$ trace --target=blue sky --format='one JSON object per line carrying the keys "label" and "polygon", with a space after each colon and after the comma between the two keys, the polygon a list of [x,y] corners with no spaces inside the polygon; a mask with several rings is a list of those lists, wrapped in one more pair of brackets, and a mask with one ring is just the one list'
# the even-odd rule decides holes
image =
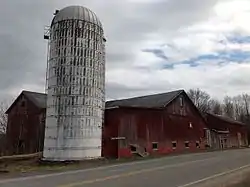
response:
{"label": "blue sky", "polygon": [[45,1],[33,0],[24,0],[20,2],[13,0],[2,0],[0,4],[0,22],[1,26],[0,37],[0,80],[0,100],[4,98],[12,98],[18,95],[23,89],[44,92],[46,61],[46,43],[43,39],[43,30],[45,25],[49,25],[55,9],[59,9],[72,4],[85,6],[94,11],[103,23],[107,40],[106,53],[106,62],[107,66],[106,79],[107,99],[124,98],[134,96],[168,91],[178,89],[200,88],[208,92],[213,96],[221,99],[226,95],[235,95],[243,92],[250,93],[248,80],[250,80],[250,27],[249,23],[250,17],[250,0],[206,0],[201,3],[197,0],[126,0],[122,1],[112,0],[74,0],[70,1],[64,0]]}
{"label": "blue sky", "polygon": [[[244,51],[240,49],[235,49],[237,50],[232,49],[226,50],[215,51],[212,53],[205,54],[191,58],[181,61],[169,61],[167,54],[165,54],[163,50],[159,49],[145,49],[141,51],[143,52],[152,53],[155,57],[160,58],[165,62],[162,63],[163,67],[161,68],[174,68],[174,65],[184,64],[188,64],[193,67],[197,66],[204,61],[204,63],[207,63],[207,61],[214,61],[214,60],[218,61],[218,64],[234,62],[237,63],[244,63],[250,59],[250,51]],[[241,44],[249,44],[250,46],[250,37],[237,37],[233,38],[230,38],[230,42],[240,45]]]}
{"label": "blue sky", "polygon": [[[153,54],[157,58],[162,59],[162,64],[161,69],[165,69],[174,70],[176,66],[184,65],[188,65],[190,69],[193,68],[208,64],[214,64],[214,66],[224,67],[228,65],[234,63],[237,67],[237,64],[244,64],[248,65],[250,58],[250,51],[245,47],[250,45],[250,36],[231,32],[229,36],[225,36],[225,40],[218,41],[218,45],[222,44],[225,46],[217,50],[210,51],[210,53],[204,53],[201,55],[197,55],[193,57],[178,61],[172,60],[167,56],[169,53],[165,52],[163,46],[166,46],[172,50],[176,50],[177,47],[169,44],[161,45],[156,48],[144,49],[141,51],[144,52]],[[248,88],[245,88],[246,89],[241,91],[245,92],[249,92]],[[242,82],[246,78],[242,77]],[[236,48],[231,46],[238,46]],[[228,94],[227,91],[224,92]]]}

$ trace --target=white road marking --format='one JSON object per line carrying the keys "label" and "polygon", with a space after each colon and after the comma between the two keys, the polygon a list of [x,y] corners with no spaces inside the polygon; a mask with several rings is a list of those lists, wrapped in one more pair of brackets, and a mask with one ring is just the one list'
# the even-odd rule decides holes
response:
{"label": "white road marking", "polygon": [[[119,167],[126,166],[128,166],[136,164],[141,164],[157,162],[163,160],[171,160],[177,158],[177,159],[179,158],[192,157],[198,155],[204,155],[216,153],[217,152],[205,152],[201,153],[195,153],[184,155],[168,156],[170,157],[159,158],[147,160],[135,161],[127,163],[115,164],[107,166],[102,166],[93,168],[77,170],[61,172],[56,173],[44,174],[37,175],[25,177],[21,177],[8,179],[0,180],[0,184],[12,183],[15,182],[31,180],[40,179],[50,177],[62,176],[65,175],[74,174],[92,171]],[[235,151],[233,150],[226,150],[228,151],[223,151],[224,153],[230,151]]]}
{"label": "white road marking", "polygon": [[177,187],[188,187],[192,185],[198,184],[206,181],[209,180],[219,177],[233,173],[237,171],[239,171],[246,168],[250,167],[250,164],[246,165],[245,165],[235,169],[229,170],[225,172],[220,173],[204,178],[190,183],[183,185]]}
{"label": "white road marking", "polygon": [[91,179],[92,180],[85,180],[72,183],[60,185],[56,187],[74,187],[81,186],[85,184],[90,184],[98,182],[104,182],[102,181],[112,180],[114,179],[128,177],[141,174],[157,171],[162,170],[168,168],[178,167],[183,166],[190,164],[199,162],[203,162],[207,160],[219,159],[217,158],[219,157],[215,157],[213,158],[197,160],[186,162],[174,164],[159,166],[160,167],[155,167],[138,170],[131,171],[129,172],[125,172],[120,174],[107,176],[107,177]]}
{"label": "white road marking", "polygon": [[118,169],[113,169],[107,171],[109,172],[118,172],[126,170],[123,168],[116,168]]}
{"label": "white road marking", "polygon": [[[154,159],[149,160],[135,161],[127,163],[110,165],[108,166],[103,166],[92,168],[87,169],[77,170],[62,172],[46,174],[37,175],[25,177],[21,177],[8,179],[0,180],[0,184],[4,184],[8,183],[24,181],[31,180],[40,179],[49,177],[53,177],[65,175],[81,173],[86,172],[98,170],[120,167],[124,166],[128,166],[136,164],[141,164],[157,162],[163,160],[171,160],[176,158],[191,157],[195,156],[196,155],[202,155],[206,153],[197,153],[193,154],[183,155],[167,157]],[[210,157],[209,159],[213,158],[214,157]]]}

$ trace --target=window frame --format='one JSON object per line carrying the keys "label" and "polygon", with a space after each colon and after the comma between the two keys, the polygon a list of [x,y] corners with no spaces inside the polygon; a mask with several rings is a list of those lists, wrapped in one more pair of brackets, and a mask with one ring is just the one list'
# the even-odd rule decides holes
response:
{"label": "window frame", "polygon": [[[189,142],[190,143],[189,141],[186,141],[184,143],[185,144],[185,148],[188,149],[190,148]],[[186,144],[188,144],[186,145]],[[187,146],[188,145],[188,146]]]}
{"label": "window frame", "polygon": [[196,141],[196,148],[200,148],[200,141]]}
{"label": "window frame", "polygon": [[[172,144],[172,149],[176,149],[177,147],[177,141],[173,141],[171,142]],[[175,147],[174,145],[175,143]]]}
{"label": "window frame", "polygon": [[[158,150],[159,149],[158,146],[158,142],[152,142],[152,150]],[[154,148],[154,145],[156,145],[156,148]]]}
{"label": "window frame", "polygon": [[181,95],[179,99],[180,105],[180,107],[183,108],[184,106],[184,101],[182,96]]}

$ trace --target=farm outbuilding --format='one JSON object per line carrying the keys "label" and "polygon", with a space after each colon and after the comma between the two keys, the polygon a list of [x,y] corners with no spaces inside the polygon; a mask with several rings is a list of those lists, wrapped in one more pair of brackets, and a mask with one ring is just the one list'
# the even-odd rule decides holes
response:
{"label": "farm outbuilding", "polygon": [[44,131],[45,127],[44,125],[46,105],[46,94],[39,93],[27,91],[22,91],[20,95],[16,99],[6,112],[8,116],[8,121],[7,125],[6,138],[7,152],[9,155],[18,154],[27,154],[42,151],[43,147],[44,135]]}
{"label": "farm outbuilding", "polygon": [[4,133],[0,133],[0,156],[1,156],[5,154],[6,140],[6,134]]}
{"label": "farm outbuilding", "polygon": [[134,154],[138,154],[142,156],[150,154],[165,154],[173,152],[182,152],[187,150],[192,151],[203,149],[205,149],[206,138],[205,135],[206,122],[196,107],[187,95],[183,89],[171,92],[133,98],[106,102],[105,119],[103,135],[103,156],[108,157],[130,157]]}
{"label": "farm outbuilding", "polygon": [[208,144],[212,147],[216,149],[237,148],[244,147],[248,145],[248,139],[247,132],[248,128],[247,128],[246,124],[240,122],[232,119],[231,118],[220,115],[213,114],[209,113],[206,113],[205,117],[206,119],[209,132],[208,138],[209,140]]}

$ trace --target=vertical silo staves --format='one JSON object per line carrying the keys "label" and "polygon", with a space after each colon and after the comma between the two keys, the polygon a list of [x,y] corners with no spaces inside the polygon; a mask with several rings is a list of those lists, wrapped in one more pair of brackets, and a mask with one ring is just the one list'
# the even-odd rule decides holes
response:
{"label": "vertical silo staves", "polygon": [[47,87],[47,105],[43,159],[54,161],[77,160],[101,157],[102,133],[102,128],[105,103],[105,41],[103,28],[100,21],[95,14],[87,8],[79,6],[70,6],[56,11],[49,30],[49,34],[45,35],[45,39],[48,39],[48,60],[46,77]]}

